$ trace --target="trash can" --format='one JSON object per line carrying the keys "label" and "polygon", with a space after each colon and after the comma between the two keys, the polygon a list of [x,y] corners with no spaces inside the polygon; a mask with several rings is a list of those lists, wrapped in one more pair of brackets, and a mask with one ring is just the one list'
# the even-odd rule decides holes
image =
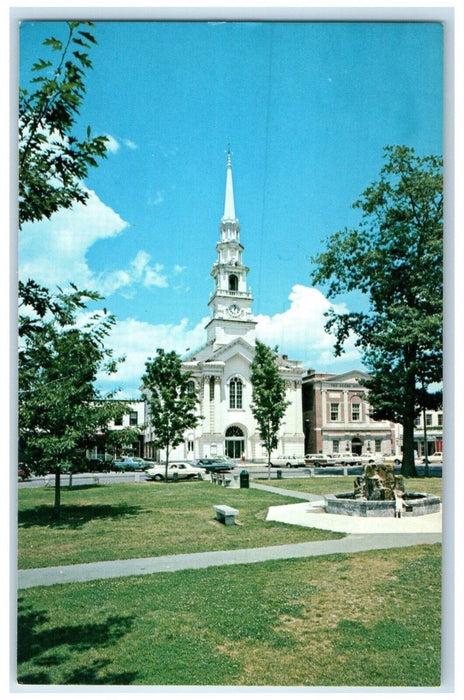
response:
{"label": "trash can", "polygon": [[282,477],[282,471],[281,469],[277,469],[276,471],[277,479],[281,479]]}
{"label": "trash can", "polygon": [[240,473],[240,488],[249,488],[249,472],[246,470],[242,470]]}
{"label": "trash can", "polygon": [[177,472],[173,472],[173,482],[178,482],[179,478],[179,476]]}

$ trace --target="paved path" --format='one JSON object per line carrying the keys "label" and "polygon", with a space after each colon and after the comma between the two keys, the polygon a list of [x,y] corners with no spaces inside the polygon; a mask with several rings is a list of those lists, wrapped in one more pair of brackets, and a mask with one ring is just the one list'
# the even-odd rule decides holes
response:
{"label": "paved path", "polygon": [[260,490],[264,490],[284,496],[288,496],[302,500],[309,501],[320,501],[322,496],[313,494],[289,489],[285,488],[281,488],[258,482],[254,482],[249,484],[251,487]]}
{"label": "paved path", "polygon": [[[200,569],[208,567],[252,563],[270,560],[287,559],[342,553],[350,553],[441,542],[441,514],[416,518],[355,518],[344,516],[329,516],[318,511],[316,503],[322,501],[320,496],[253,483],[253,487],[303,499],[303,503],[271,508],[269,513],[277,511],[277,516],[273,515],[271,519],[312,527],[320,527],[325,524],[324,528],[348,532],[349,522],[364,520],[364,527],[368,526],[370,521],[383,521],[383,532],[351,533],[342,539],[255,548],[143,558],[21,570],[17,574],[18,589],[44,585],[61,584],[136,575],[178,571],[184,569]],[[411,521],[415,521],[413,531],[408,531],[411,527]],[[334,523],[326,518],[339,518]],[[417,526],[420,520],[423,524],[422,529]]]}

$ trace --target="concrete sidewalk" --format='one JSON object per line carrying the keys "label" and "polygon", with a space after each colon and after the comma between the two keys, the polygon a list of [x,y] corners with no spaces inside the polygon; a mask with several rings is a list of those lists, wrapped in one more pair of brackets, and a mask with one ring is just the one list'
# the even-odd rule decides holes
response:
{"label": "concrete sidewalk", "polygon": [[371,518],[330,515],[323,512],[321,507],[323,503],[320,496],[254,483],[251,487],[278,493],[293,498],[301,498],[303,502],[269,508],[267,519],[301,526],[348,533],[344,539],[330,540],[236,550],[174,555],[149,558],[144,558],[22,570],[18,572],[17,581],[18,589],[120,577],[177,571],[185,569],[201,569],[213,566],[221,566],[326,555],[340,553],[352,553],[377,549],[385,549],[441,542],[441,513],[417,517],[389,518]]}
{"label": "concrete sidewalk", "polygon": [[339,532],[362,535],[381,534],[389,535],[414,534],[442,534],[442,512],[412,517],[404,514],[402,518],[386,517],[359,517],[324,513],[323,508],[325,501],[318,496],[318,500],[314,500],[310,502],[279,506],[271,506],[268,511],[267,520]]}
{"label": "concrete sidewalk", "polygon": [[403,534],[349,535],[343,539],[303,543],[248,549],[188,554],[92,563],[66,566],[22,570],[18,572],[18,589],[76,582],[177,571],[187,569],[202,569],[207,567],[254,563],[266,561],[318,556],[341,553],[352,553],[377,549],[385,549],[423,544],[433,544],[441,541],[441,535],[433,533],[415,534]]}

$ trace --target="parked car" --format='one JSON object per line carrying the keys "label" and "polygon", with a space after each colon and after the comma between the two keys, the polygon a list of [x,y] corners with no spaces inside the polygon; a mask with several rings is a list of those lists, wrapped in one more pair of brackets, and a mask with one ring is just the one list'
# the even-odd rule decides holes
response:
{"label": "parked car", "polygon": [[155,462],[152,460],[148,460],[141,457],[129,456],[124,456],[120,459],[125,460],[129,460],[133,462],[137,462],[142,470],[155,466]]}
{"label": "parked car", "polygon": [[[431,464],[442,464],[443,462],[443,453],[441,452],[436,452],[431,455],[428,456],[428,462]],[[425,463],[425,456],[422,460],[422,463],[426,464]]]}
{"label": "parked car", "polygon": [[360,460],[361,464],[367,464],[365,463],[376,464],[382,464],[384,460],[383,456],[380,455],[376,453],[362,453],[360,456]]}
{"label": "parked car", "polygon": [[305,454],[305,465],[308,466],[321,467],[330,466],[334,465],[334,461],[331,456],[321,453],[314,454]]}
{"label": "parked car", "polygon": [[205,468],[207,473],[217,472],[228,472],[233,470],[236,465],[234,461],[227,457],[219,456],[212,458],[202,458],[195,460],[191,463],[193,466]]}
{"label": "parked car", "polygon": [[289,456],[280,456],[276,457],[272,457],[269,464],[273,467],[292,467],[296,468],[305,466],[305,460],[303,457]]}
{"label": "parked car", "polygon": [[[204,468],[194,466],[186,462],[176,462],[168,465],[167,476],[169,480],[173,480],[177,474],[177,479],[202,479],[206,471]],[[157,481],[164,481],[166,474],[166,466],[162,464],[158,464],[144,471],[149,479]]]}
{"label": "parked car", "polygon": [[86,458],[84,466],[85,471],[90,472],[107,472],[113,469],[113,460],[107,460],[100,458],[96,457],[94,458]]}
{"label": "parked car", "polygon": [[330,456],[333,461],[332,463],[336,465],[349,466],[355,465],[361,463],[361,456],[357,455],[347,452],[343,453],[334,453]]}
{"label": "parked car", "polygon": [[144,469],[144,467],[137,458],[129,457],[124,458],[116,459],[113,464],[113,469],[116,471],[140,471]]}
{"label": "parked car", "polygon": [[397,467],[401,465],[402,459],[401,455],[384,455],[383,458],[383,463],[387,465],[393,465]]}

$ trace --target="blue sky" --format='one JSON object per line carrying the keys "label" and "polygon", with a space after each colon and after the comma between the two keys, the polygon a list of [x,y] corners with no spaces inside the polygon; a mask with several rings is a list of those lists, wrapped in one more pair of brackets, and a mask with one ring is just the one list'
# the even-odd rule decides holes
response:
{"label": "blue sky", "polygon": [[[19,275],[30,276],[51,287],[70,282],[99,290],[119,322],[108,344],[127,358],[116,378],[101,381],[101,388],[121,387],[121,396],[136,396],[145,361],[159,346],[182,353],[203,343],[213,281],[210,275],[224,202],[227,147],[231,145],[236,209],[254,303],[258,337],[319,371],[341,372],[362,366],[356,350],[349,344],[345,357],[333,358],[333,340],[324,333],[324,311],[330,306],[322,290],[311,285],[311,257],[322,251],[328,235],[359,223],[359,213],[350,206],[379,173],[385,145],[407,144],[420,155],[443,153],[443,37],[440,23],[404,22],[245,22],[97,22],[94,33],[99,44],[91,51],[93,69],[86,78],[87,93],[75,131],[82,133],[87,126],[110,139],[108,156],[84,183],[90,192],[89,205],[55,215],[52,220],[24,226],[19,243]],[[47,36],[66,37],[66,22],[23,22],[20,31],[20,84],[26,87],[32,62],[49,54],[41,44]],[[355,296],[335,301],[340,308],[356,309],[363,302]]]}

